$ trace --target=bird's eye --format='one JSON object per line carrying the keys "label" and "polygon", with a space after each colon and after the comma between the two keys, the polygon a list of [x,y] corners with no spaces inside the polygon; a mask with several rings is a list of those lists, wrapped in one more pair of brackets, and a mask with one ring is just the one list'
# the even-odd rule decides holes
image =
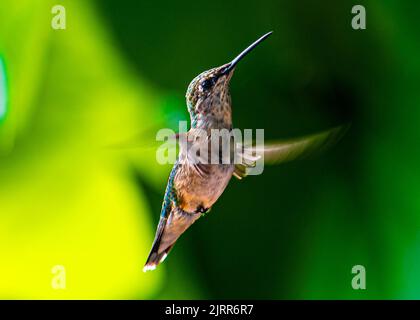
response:
{"label": "bird's eye", "polygon": [[201,88],[204,90],[208,90],[214,85],[215,81],[215,79],[213,78],[208,78],[210,79],[205,79],[201,84]]}

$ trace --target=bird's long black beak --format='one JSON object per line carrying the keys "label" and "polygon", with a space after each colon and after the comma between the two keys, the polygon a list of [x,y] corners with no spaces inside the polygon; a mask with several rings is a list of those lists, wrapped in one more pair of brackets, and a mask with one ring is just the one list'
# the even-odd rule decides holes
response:
{"label": "bird's long black beak", "polygon": [[262,36],[244,50],[230,62],[222,72],[224,74],[226,74],[232,71],[240,60],[243,58],[259,44],[263,41],[273,33],[273,31],[270,31]]}

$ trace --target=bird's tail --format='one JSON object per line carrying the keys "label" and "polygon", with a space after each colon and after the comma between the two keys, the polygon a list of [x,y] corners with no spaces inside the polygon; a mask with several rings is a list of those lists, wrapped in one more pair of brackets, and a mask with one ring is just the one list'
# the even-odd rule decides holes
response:
{"label": "bird's tail", "polygon": [[154,241],[150,252],[143,270],[144,272],[155,269],[159,264],[163,262],[177,240],[184,231],[200,217],[200,214],[190,214],[178,208],[170,213],[169,217],[161,217],[157,229]]}
{"label": "bird's tail", "polygon": [[169,249],[169,247],[165,250],[159,252],[161,241],[165,228],[167,222],[167,218],[165,217],[161,217],[158,225],[154,241],[150,252],[145,265],[143,269],[144,272],[155,269],[157,265],[164,261],[168,253],[172,247],[172,245]]}

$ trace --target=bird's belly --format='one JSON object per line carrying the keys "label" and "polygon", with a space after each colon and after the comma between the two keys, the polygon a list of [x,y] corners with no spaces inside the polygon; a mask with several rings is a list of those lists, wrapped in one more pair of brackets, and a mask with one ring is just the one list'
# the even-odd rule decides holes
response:
{"label": "bird's belly", "polygon": [[174,181],[176,186],[179,204],[178,204],[185,212],[195,212],[200,209],[210,209],[223,192],[232,176],[234,165],[205,165],[206,174],[205,176],[198,174],[195,170],[190,167],[180,171],[180,173],[176,176]]}

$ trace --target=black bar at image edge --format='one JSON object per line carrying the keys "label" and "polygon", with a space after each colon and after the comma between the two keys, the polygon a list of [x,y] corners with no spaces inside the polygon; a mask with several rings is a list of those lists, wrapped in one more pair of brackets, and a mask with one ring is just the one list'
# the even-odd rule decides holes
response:
{"label": "black bar at image edge", "polygon": [[313,300],[121,300],[113,301],[109,300],[103,301],[93,300],[71,301],[50,301],[42,300],[34,301],[26,300],[22,301],[14,300],[0,301],[0,307],[4,314],[9,307],[13,315],[28,314],[32,316],[38,313],[44,315],[49,314],[54,315],[57,320],[61,315],[70,316],[92,315],[96,317],[101,315],[108,316],[118,316],[129,313],[133,318],[140,319],[144,318],[151,319],[263,319],[282,318],[287,315],[312,315],[316,314],[335,317],[348,316],[358,317],[366,310],[370,310],[376,313],[383,312],[389,314],[393,311],[397,311],[396,315],[401,315],[401,312],[417,311],[420,305],[418,301],[391,300],[387,301],[373,300],[323,300],[319,301]]}

